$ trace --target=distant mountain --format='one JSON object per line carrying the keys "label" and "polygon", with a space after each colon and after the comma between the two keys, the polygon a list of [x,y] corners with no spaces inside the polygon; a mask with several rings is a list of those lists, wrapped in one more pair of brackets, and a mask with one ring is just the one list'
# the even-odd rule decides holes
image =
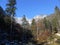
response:
{"label": "distant mountain", "polygon": [[[36,21],[39,20],[40,20],[47,16],[48,15],[37,15],[33,17],[32,19],[30,19],[26,18],[29,23],[30,25],[32,21],[33,18],[36,20]],[[22,24],[22,17],[15,17],[16,22],[20,24]]]}
{"label": "distant mountain", "polygon": [[22,18],[16,17],[15,17],[16,22],[20,24],[22,23]]}
{"label": "distant mountain", "polygon": [[48,15],[37,15],[33,18],[38,19],[42,19]]}
{"label": "distant mountain", "polygon": [[[15,17],[16,22],[20,24],[22,24],[22,17]],[[31,19],[26,18],[28,19],[26,20],[30,23],[28,24],[31,24]]]}
{"label": "distant mountain", "polygon": [[36,21],[44,19],[44,17],[48,16],[46,15],[36,15],[34,18]]}

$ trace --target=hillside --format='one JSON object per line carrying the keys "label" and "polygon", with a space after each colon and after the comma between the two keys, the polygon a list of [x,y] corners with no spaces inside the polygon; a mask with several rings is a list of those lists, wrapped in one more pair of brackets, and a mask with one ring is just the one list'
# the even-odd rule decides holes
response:
{"label": "hillside", "polygon": [[[20,26],[21,25],[15,22],[14,18],[12,18],[12,20],[11,20],[11,17],[7,15],[6,14],[5,11],[0,7],[0,45],[5,45],[6,44],[7,45],[7,44],[14,45],[16,44],[18,45],[18,44],[22,44],[25,43],[25,44],[31,41],[33,37],[31,31],[27,29],[24,29]],[[11,22],[11,21],[13,21]],[[12,27],[11,27],[12,26]],[[20,43],[21,42],[21,43]]]}

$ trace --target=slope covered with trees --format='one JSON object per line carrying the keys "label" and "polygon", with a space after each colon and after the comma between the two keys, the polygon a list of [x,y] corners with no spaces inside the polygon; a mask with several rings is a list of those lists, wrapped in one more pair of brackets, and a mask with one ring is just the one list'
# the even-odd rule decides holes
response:
{"label": "slope covered with trees", "polygon": [[[12,19],[12,23],[11,22],[10,24],[11,21],[11,17],[7,15],[6,14],[2,8],[0,6],[0,42],[1,40],[0,44],[2,45],[2,44],[6,45],[5,44],[13,42],[14,44],[16,42],[17,43],[21,42],[21,44],[31,42],[29,41],[33,41],[31,39],[33,38],[32,34],[30,30],[23,29],[20,25],[21,24],[16,23],[13,17]],[[11,27],[11,24],[12,24],[12,29],[11,29],[10,25]]]}

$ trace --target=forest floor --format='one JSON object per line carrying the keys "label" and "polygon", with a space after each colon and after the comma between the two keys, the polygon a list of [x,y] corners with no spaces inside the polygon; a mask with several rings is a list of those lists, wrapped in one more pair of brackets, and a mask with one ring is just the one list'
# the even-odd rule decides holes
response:
{"label": "forest floor", "polygon": [[49,44],[50,45],[60,45],[60,34],[58,33],[53,36],[58,40],[54,41],[53,39],[53,43]]}

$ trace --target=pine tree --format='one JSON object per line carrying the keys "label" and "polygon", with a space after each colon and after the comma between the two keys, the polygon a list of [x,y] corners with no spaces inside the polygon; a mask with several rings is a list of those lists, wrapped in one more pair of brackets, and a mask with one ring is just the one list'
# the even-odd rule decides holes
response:
{"label": "pine tree", "polygon": [[60,10],[56,5],[55,9],[55,13],[59,13],[60,11]]}
{"label": "pine tree", "polygon": [[29,29],[29,24],[25,16],[26,15],[23,15],[22,22],[22,27],[26,29]]}
{"label": "pine tree", "polygon": [[43,22],[46,30],[49,30],[52,34],[52,26],[51,21],[50,21],[45,18],[44,17],[44,21]]}
{"label": "pine tree", "polygon": [[16,0],[8,0],[8,4],[5,5],[7,6],[6,11],[7,15],[14,16],[15,16],[16,4]]}
{"label": "pine tree", "polygon": [[43,21],[46,29],[50,28],[49,27],[49,23],[47,19],[45,18],[44,17],[44,21]]}
{"label": "pine tree", "polygon": [[[9,23],[10,22],[10,35],[13,31],[14,33],[13,29],[13,25],[14,21],[13,23],[14,19],[13,17],[15,16],[16,4],[16,0],[8,0],[8,3],[5,5],[7,6],[6,11],[7,16],[6,19]],[[10,18],[12,20],[9,21]],[[9,18],[8,19],[8,17],[9,17]],[[13,34],[12,33],[12,35],[13,35]],[[11,37],[10,36],[10,38],[11,38]]]}
{"label": "pine tree", "polygon": [[52,21],[53,25],[52,23],[53,26],[53,28],[55,31],[59,31],[57,30],[60,29],[60,10],[56,5],[55,10],[55,14],[54,12],[55,16]]}
{"label": "pine tree", "polygon": [[60,20],[60,10],[56,5],[55,10],[55,14],[57,19]]}
{"label": "pine tree", "polygon": [[52,22],[53,32],[58,32],[57,28],[59,24],[58,21],[59,20],[55,17],[56,18],[53,18]]}
{"label": "pine tree", "polygon": [[36,24],[35,19],[33,19],[31,25],[32,34],[33,34],[35,38],[36,40],[37,34],[37,28]]}

